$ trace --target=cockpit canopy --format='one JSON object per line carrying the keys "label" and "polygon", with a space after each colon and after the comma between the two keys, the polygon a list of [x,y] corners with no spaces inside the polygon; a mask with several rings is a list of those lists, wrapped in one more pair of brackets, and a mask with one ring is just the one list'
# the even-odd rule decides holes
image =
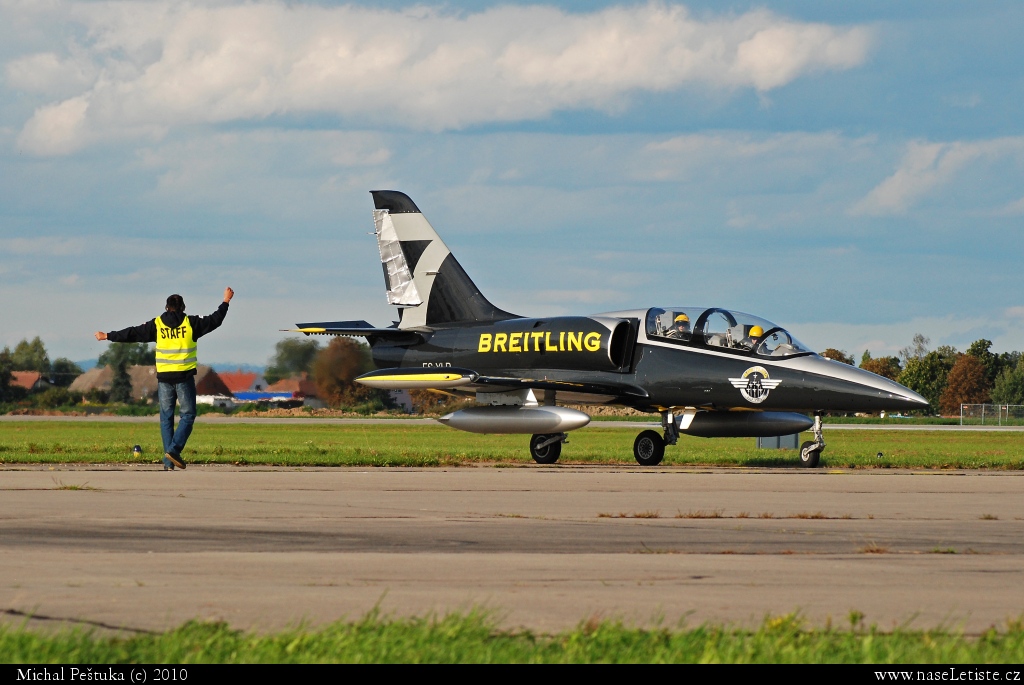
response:
{"label": "cockpit canopy", "polygon": [[784,329],[771,322],[752,315],[718,308],[684,307],[651,308],[646,314],[646,333],[649,338],[691,346],[702,346],[735,353],[778,358],[813,353]]}

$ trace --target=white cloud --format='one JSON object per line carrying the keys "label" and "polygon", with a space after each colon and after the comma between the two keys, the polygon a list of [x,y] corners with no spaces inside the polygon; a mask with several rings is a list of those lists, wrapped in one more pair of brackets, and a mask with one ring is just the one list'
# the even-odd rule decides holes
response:
{"label": "white cloud", "polygon": [[37,238],[14,238],[0,240],[0,250],[6,254],[49,257],[81,255],[85,246],[85,240],[76,238],[48,237],[39,237]]}
{"label": "white cloud", "polygon": [[1024,197],[1023,197],[1011,202],[996,210],[994,214],[997,216],[1017,216],[1024,215]]}
{"label": "white cloud", "polygon": [[864,61],[871,41],[868,29],[796,22],[762,10],[710,20],[694,19],[683,6],[653,2],[645,5],[613,7],[589,13],[571,13],[545,6],[498,6],[478,13],[456,14],[427,7],[398,12],[350,5],[335,7],[268,2],[204,5],[165,2],[65,3],[67,21],[85,27],[89,40],[66,47],[73,59],[51,51],[18,58],[6,65],[10,86],[39,92],[90,83],[73,97],[38,108],[18,138],[23,149],[38,154],[65,154],[99,137],[160,134],[168,128],[190,124],[262,119],[270,116],[324,114],[421,130],[455,129],[475,124],[542,118],[560,109],[591,108],[613,111],[623,106],[632,92],[673,90],[691,84],[769,91],[805,74],[855,67]]}
{"label": "white cloud", "polygon": [[1019,155],[1024,153],[1024,137],[1009,137],[973,142],[927,143],[918,141],[910,143],[899,168],[850,209],[853,214],[880,215],[901,214],[934,190],[949,183],[964,167],[978,159],[993,159],[1009,155]]}
{"label": "white cloud", "polygon": [[97,65],[91,62],[87,56],[79,54],[69,58],[63,58],[52,52],[45,52],[30,55],[13,60],[6,65],[5,72],[8,86],[15,89],[30,92],[36,92],[51,96],[58,96],[77,93],[93,84],[98,71]]}

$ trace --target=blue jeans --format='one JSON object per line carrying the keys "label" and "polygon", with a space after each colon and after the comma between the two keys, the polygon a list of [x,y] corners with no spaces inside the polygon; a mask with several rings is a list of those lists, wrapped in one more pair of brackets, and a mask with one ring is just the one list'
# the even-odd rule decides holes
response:
{"label": "blue jeans", "polygon": [[[160,407],[160,415],[161,433],[165,452],[179,458],[191,433],[196,414],[196,389],[194,377],[189,376],[187,380],[176,384],[165,382],[158,382],[158,395]],[[180,416],[177,431],[174,426],[174,413],[176,399],[180,407]]]}

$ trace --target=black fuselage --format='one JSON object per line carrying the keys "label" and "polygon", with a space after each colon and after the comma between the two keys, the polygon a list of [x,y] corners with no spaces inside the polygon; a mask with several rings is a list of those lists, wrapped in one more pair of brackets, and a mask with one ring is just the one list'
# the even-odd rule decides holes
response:
{"label": "black fuselage", "polygon": [[685,341],[648,337],[637,319],[613,319],[598,317],[515,318],[487,324],[438,328],[420,333],[420,342],[402,344],[371,338],[374,363],[380,368],[447,366],[465,368],[491,378],[536,379],[535,387],[544,387],[543,382],[579,383],[582,402],[590,394],[595,402],[612,402],[651,412],[673,407],[786,411],[865,411],[922,409],[922,400],[903,386],[874,374],[809,353],[777,359],[746,350],[724,349],[696,340]]}

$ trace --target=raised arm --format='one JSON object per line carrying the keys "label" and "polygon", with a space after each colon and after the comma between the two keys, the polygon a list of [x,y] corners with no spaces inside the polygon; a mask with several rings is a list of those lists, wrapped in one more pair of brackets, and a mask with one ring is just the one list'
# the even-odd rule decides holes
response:
{"label": "raised arm", "polygon": [[218,309],[208,316],[195,316],[191,317],[194,338],[197,339],[211,332],[220,326],[227,312],[230,302],[234,295],[233,288],[227,287],[224,292],[223,302],[219,305]]}

